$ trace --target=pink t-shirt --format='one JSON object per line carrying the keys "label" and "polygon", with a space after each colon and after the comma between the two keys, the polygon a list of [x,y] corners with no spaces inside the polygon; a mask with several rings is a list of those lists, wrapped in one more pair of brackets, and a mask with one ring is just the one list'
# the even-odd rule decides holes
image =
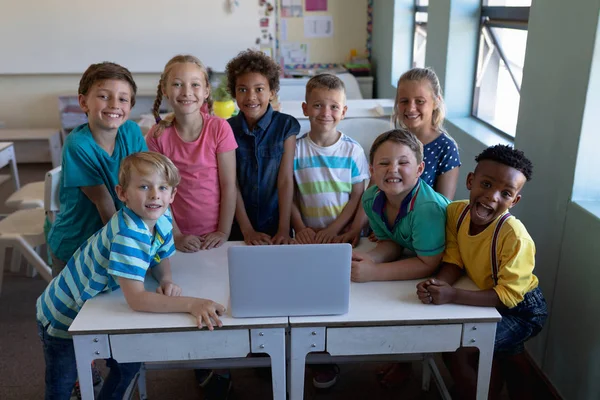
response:
{"label": "pink t-shirt", "polygon": [[181,180],[172,207],[173,214],[178,227],[183,234],[190,235],[202,235],[216,231],[218,227],[220,198],[220,190],[217,154],[232,151],[238,147],[231,128],[226,120],[203,113],[204,124],[199,138],[192,142],[186,142],[181,139],[174,125],[165,129],[158,138],[154,137],[154,128],[152,128],[146,137],[147,144],[150,151],[158,152],[170,158],[177,167],[181,176]]}

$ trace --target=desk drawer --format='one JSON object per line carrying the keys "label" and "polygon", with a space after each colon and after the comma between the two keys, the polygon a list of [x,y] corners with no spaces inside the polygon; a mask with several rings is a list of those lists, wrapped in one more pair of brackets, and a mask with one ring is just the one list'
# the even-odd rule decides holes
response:
{"label": "desk drawer", "polygon": [[351,355],[402,354],[436,352],[455,351],[461,344],[462,325],[457,325],[391,326],[343,328],[327,328],[326,351],[333,355]]}
{"label": "desk drawer", "polygon": [[221,358],[246,357],[250,350],[249,330],[230,330],[175,332],[170,332],[139,334],[122,334],[109,336],[112,357],[119,362],[166,361],[174,361]]}

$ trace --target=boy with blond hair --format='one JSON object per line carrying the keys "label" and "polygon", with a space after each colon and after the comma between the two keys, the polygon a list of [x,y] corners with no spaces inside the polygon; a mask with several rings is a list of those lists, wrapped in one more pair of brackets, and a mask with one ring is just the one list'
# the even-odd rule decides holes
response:
{"label": "boy with blond hair", "polygon": [[310,130],[297,140],[294,163],[294,170],[296,202],[292,209],[292,224],[296,234],[295,239],[299,244],[320,243],[329,243],[343,241],[353,241],[358,239],[365,221],[355,221],[355,217],[365,185],[365,181],[369,178],[368,165],[364,151],[357,142],[337,130],[337,126],[344,117],[347,109],[344,83],[337,76],[330,74],[321,74],[309,79],[306,88],[306,101],[302,105],[304,115],[309,118]]}
{"label": "boy with blond hair", "polygon": [[[172,231],[172,220],[169,207],[174,198],[180,178],[177,169],[169,159],[159,153],[144,152],[133,154],[125,158],[121,164],[116,192],[125,206],[116,213],[103,228],[88,239],[75,253],[66,266],[39,297],[36,304],[39,336],[42,340],[46,365],[46,398],[68,398],[77,378],[76,362],[72,338],[67,331],[86,301],[100,294],[121,288],[128,304],[134,311],[157,312],[188,312],[196,317],[199,328],[204,323],[211,331],[214,324],[222,326],[218,316],[224,312],[224,307],[210,300],[180,296],[181,288],[172,282],[169,257],[175,252]],[[140,367],[140,363],[118,363],[110,358],[106,363],[111,369],[98,398],[121,398]],[[155,293],[144,291],[144,279],[149,269],[160,285]]]}

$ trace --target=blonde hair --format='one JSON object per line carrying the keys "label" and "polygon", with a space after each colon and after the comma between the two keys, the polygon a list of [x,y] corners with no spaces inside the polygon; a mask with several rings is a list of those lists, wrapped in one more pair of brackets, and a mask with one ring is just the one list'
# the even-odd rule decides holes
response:
{"label": "blonde hair", "polygon": [[407,129],[403,128],[397,128],[381,134],[376,138],[371,147],[369,157],[370,164],[373,165],[375,154],[379,147],[385,142],[390,141],[407,146],[415,155],[417,164],[420,164],[423,160],[423,145],[416,136]]}
{"label": "blonde hair", "polygon": [[307,82],[306,87],[305,99],[307,102],[311,92],[315,89],[321,89],[334,90],[341,91],[345,98],[346,92],[345,85],[341,79],[335,75],[327,73],[323,73],[313,77]]}
{"label": "blonde hair", "polygon": [[[432,126],[437,131],[447,133],[442,127],[446,113],[445,104],[443,99],[441,86],[438,78],[433,69],[428,67],[426,68],[414,68],[407,71],[399,78],[397,86],[399,89],[401,82],[412,81],[424,81],[428,82],[432,90],[433,98],[435,105],[432,115]],[[394,125],[396,128],[401,127],[406,129],[407,127],[403,124],[402,119],[398,112],[398,95],[396,95],[394,106],[393,115]]]}
{"label": "blonde hair", "polygon": [[118,178],[119,184],[124,190],[128,188],[132,175],[132,170],[136,170],[139,174],[147,174],[153,172],[158,172],[172,188],[176,188],[180,181],[180,176],[177,168],[170,159],[160,153],[152,152],[139,152],[130,155],[123,159],[120,166]]}
{"label": "blonde hair", "polygon": [[209,94],[205,102],[208,111],[212,116],[212,111],[213,101],[211,95],[211,88],[206,67],[202,63],[197,57],[190,55],[177,55],[168,61],[161,75],[157,89],[157,95],[153,107],[152,112],[155,118],[157,124],[154,131],[154,137],[159,137],[165,128],[172,126],[175,117],[170,115],[166,118],[161,120],[159,112],[161,103],[162,103],[163,93],[165,91],[171,69],[177,64],[182,63],[192,63],[198,66],[204,74],[206,86]]}

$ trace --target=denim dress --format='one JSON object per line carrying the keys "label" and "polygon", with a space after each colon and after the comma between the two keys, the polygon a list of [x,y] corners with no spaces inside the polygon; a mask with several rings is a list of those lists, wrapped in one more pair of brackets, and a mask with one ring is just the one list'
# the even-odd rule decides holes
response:
{"label": "denim dress", "polygon": [[[291,136],[298,135],[300,128],[298,121],[292,116],[274,111],[270,104],[267,110],[251,132],[248,127],[243,113],[241,112],[236,116],[228,119],[238,145],[236,152],[236,169],[238,183],[248,217],[255,231],[265,233],[271,236],[276,234],[279,224],[279,215],[278,192],[277,184],[279,169],[284,150],[284,142]],[[230,240],[241,240],[239,227],[235,221]]]}

